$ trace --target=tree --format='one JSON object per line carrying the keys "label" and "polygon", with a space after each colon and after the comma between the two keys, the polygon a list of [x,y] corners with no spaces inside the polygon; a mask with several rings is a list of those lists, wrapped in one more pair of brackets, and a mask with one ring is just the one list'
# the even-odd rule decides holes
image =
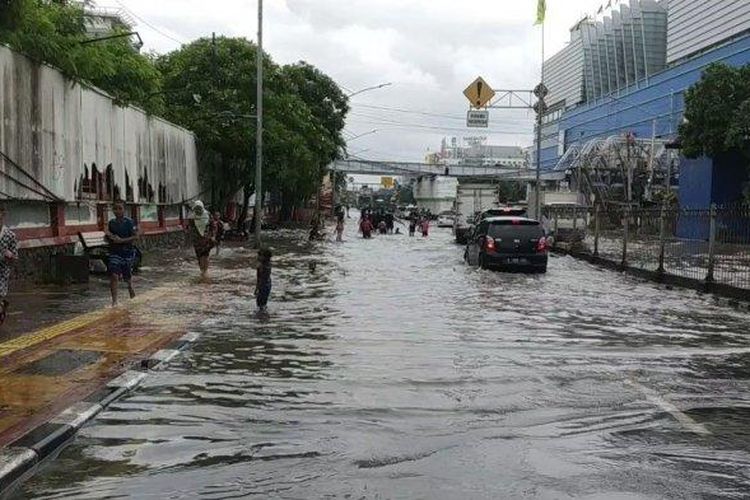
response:
{"label": "tree", "polygon": [[[742,67],[733,67],[715,62],[707,68],[699,81],[686,92],[684,122],[680,127],[679,131],[683,154],[691,159],[705,155],[714,159],[726,154],[737,153],[744,159],[746,168],[750,163],[750,65]],[[745,192],[746,199],[750,201],[750,191],[746,187]]]}
{"label": "tree", "polygon": [[498,183],[497,191],[498,195],[498,201],[502,203],[512,203],[526,198],[526,188],[524,184],[518,181],[502,181]]}
{"label": "tree", "polygon": [[330,77],[308,63],[303,61],[283,67],[283,76],[289,80],[294,86],[295,93],[306,103],[317,121],[325,130],[331,145],[325,156],[329,163],[334,160],[339,158],[346,145],[342,132],[345,126],[346,116],[349,110],[348,98]]}
{"label": "tree", "polygon": [[[256,45],[246,39],[219,37],[214,40],[205,38],[193,42],[161,58],[157,63],[163,75],[164,94],[167,104],[166,117],[196,132],[203,157],[212,161],[201,165],[204,182],[214,187],[214,203],[222,205],[243,188],[245,195],[245,207],[254,187],[255,159]],[[341,132],[348,107],[344,96],[333,81],[313,66],[302,64],[280,68],[265,54],[264,59],[264,192],[272,192],[281,203],[284,215],[316,193],[329,163],[335,158],[343,140]]]}
{"label": "tree", "polygon": [[137,104],[147,111],[157,113],[161,111],[160,76],[150,57],[142,55],[130,44],[127,38],[119,38],[101,42],[82,44],[88,39],[83,3],[45,0],[0,0],[0,7],[3,11],[0,21],[0,41],[38,61],[57,67],[68,77],[96,86],[108,93],[120,104]]}
{"label": "tree", "polygon": [[749,136],[747,132],[750,122],[746,114],[750,107],[750,66],[740,67],[733,67],[717,63],[709,66],[705,71],[700,81],[687,90],[685,97],[685,120],[679,129],[683,155],[694,158],[704,155],[714,157],[728,152],[747,149]]}
{"label": "tree", "polygon": [[20,16],[21,1],[17,0],[0,0],[0,30],[8,30],[13,29],[17,26]]}

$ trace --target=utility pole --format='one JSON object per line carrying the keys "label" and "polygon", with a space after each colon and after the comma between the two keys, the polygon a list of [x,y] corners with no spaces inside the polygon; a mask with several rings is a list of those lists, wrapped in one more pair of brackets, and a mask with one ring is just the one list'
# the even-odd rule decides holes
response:
{"label": "utility pole", "polygon": [[258,0],[258,27],[256,64],[257,74],[256,107],[256,170],[255,175],[255,206],[254,210],[255,220],[255,245],[259,250],[261,246],[262,206],[262,175],[263,153],[263,37],[263,0]]}

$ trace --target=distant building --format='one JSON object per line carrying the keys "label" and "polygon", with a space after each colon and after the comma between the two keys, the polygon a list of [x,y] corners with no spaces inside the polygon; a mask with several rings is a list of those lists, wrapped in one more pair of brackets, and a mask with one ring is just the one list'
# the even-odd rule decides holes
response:
{"label": "distant building", "polygon": [[[99,7],[92,3],[90,4],[84,4],[84,21],[88,38],[101,38],[115,33],[132,32],[135,30],[135,21],[129,13],[122,8]],[[141,43],[139,39],[134,38],[132,44],[134,49],[141,50]]]}
{"label": "distant building", "polygon": [[460,146],[458,138],[452,137],[442,139],[440,151],[431,155],[430,160],[435,164],[440,164],[448,166],[457,165],[506,166],[513,169],[524,169],[529,164],[522,148],[514,146],[486,145],[486,137],[464,137],[464,144]]}

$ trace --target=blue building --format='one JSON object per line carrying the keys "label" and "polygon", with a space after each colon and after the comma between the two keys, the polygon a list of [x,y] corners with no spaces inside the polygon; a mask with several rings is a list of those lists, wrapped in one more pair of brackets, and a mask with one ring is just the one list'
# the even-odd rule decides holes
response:
{"label": "blue building", "polygon": [[[597,138],[629,135],[639,138],[651,138],[654,133],[660,140],[675,140],[683,117],[685,91],[700,79],[703,71],[710,64],[719,62],[734,66],[750,64],[750,2],[733,2],[729,0],[709,0],[703,3],[684,0],[670,0],[668,7],[668,36],[663,49],[667,56],[668,67],[622,86],[624,78],[611,78],[610,82],[619,83],[607,93],[592,92],[586,88],[587,79],[583,77],[583,102],[550,106],[555,114],[549,113],[543,128],[542,171],[551,171],[560,167],[565,152]],[[712,203],[727,204],[741,197],[741,186],[748,175],[738,158],[727,157],[717,159],[683,160],[679,161],[681,206],[704,207]],[[652,12],[649,23],[644,25],[659,32],[653,37],[645,36],[652,41],[660,38],[661,29],[656,13]],[[614,68],[628,61],[617,61],[617,55],[623,51],[612,50],[612,61],[605,67]],[[642,2],[632,1],[627,14],[632,18]],[[652,46],[650,50],[659,52],[662,48]],[[572,44],[564,50],[581,46]],[[551,95],[556,95],[556,89],[551,87]],[[555,85],[555,74],[549,81]],[[659,56],[655,55],[650,59],[659,60]],[[602,23],[605,28],[613,23]],[[615,22],[623,16],[614,16]],[[657,9],[650,3],[653,12]]]}

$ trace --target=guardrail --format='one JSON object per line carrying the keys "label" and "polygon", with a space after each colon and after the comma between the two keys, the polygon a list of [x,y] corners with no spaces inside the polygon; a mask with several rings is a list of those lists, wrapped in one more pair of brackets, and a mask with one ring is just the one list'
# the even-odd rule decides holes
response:
{"label": "guardrail", "polygon": [[551,230],[562,237],[555,243],[558,249],[572,254],[625,269],[641,271],[660,281],[674,281],[722,292],[739,298],[750,299],[750,206],[722,207],[714,205],[707,209],[690,209],[667,206],[652,208],[634,208],[626,206],[602,208],[572,207],[553,207],[546,210]]}

